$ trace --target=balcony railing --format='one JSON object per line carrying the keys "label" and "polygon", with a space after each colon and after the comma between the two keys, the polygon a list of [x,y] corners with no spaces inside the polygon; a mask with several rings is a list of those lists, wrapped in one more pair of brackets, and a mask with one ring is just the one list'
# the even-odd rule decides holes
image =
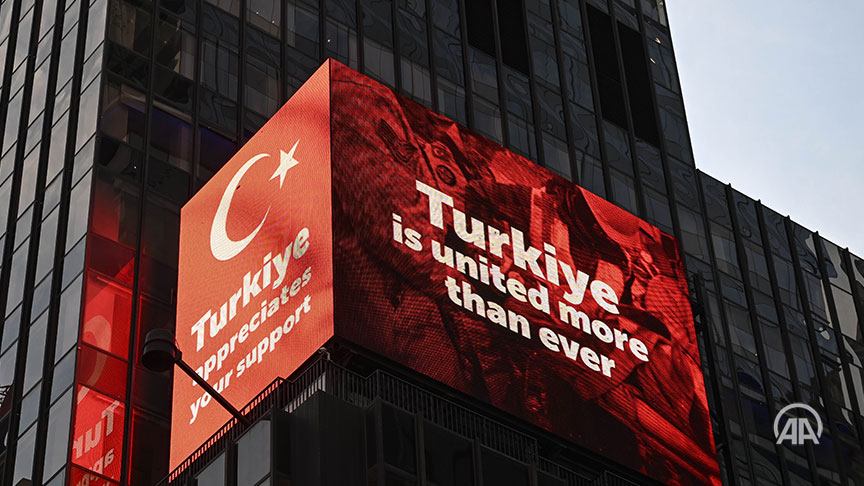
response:
{"label": "balcony railing", "polygon": [[[570,486],[637,486],[636,484],[608,473],[592,479],[541,457],[537,439],[384,371],[377,370],[368,376],[361,376],[323,357],[315,361],[293,380],[276,379],[241,410],[254,423],[276,407],[292,412],[318,391],[324,391],[356,406],[365,408],[377,400],[382,400],[412,413],[420,415],[425,420],[466,437],[477,440],[480,444],[521,462],[535,466],[539,470],[565,480]],[[187,485],[213,459],[225,450],[226,446],[240,438],[247,428],[233,419],[221,428],[162,481],[159,486]]]}

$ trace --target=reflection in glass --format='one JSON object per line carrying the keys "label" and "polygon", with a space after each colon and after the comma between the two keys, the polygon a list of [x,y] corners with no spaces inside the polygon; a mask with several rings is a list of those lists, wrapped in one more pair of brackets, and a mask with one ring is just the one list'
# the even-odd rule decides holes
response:
{"label": "reflection in glass", "polygon": [[237,486],[254,486],[270,472],[270,438],[271,428],[269,420],[263,419],[256,424],[237,441],[237,473],[238,477]]}
{"label": "reflection in glass", "polygon": [[[85,303],[84,314],[82,320],[81,340],[98,348],[123,358],[128,355],[131,308],[131,291],[117,284],[94,272],[88,272],[86,282]],[[120,272],[126,272],[125,268]]]}
{"label": "reflection in glass", "polygon": [[48,415],[48,429],[45,453],[44,476],[49,477],[62,467],[65,462],[67,455],[69,440],[71,415],[72,395],[72,389],[69,389],[63,396],[52,405]]}
{"label": "reflection in glass", "polygon": [[225,479],[226,460],[224,452],[216,458],[196,476],[197,484],[203,485],[222,486],[226,483]]}
{"label": "reflection in glass", "polygon": [[34,426],[18,438],[13,478],[13,484],[17,485],[20,484],[27,484],[26,480],[32,479],[33,462],[35,454],[36,427]]}
{"label": "reflection in glass", "polygon": [[108,38],[119,45],[143,55],[149,55],[151,39],[151,17],[148,11],[123,0],[110,0],[111,19],[108,28]]}
{"label": "reflection in glass", "polygon": [[368,75],[391,87],[395,87],[395,76],[394,59],[392,50],[368,38],[364,38],[364,69]]}
{"label": "reflection in glass", "polygon": [[144,127],[145,120],[144,115],[146,102],[144,94],[124,84],[119,84],[109,81],[105,86],[102,98],[102,114],[100,126],[103,132],[118,140],[126,142],[134,147],[139,148],[143,147]]}

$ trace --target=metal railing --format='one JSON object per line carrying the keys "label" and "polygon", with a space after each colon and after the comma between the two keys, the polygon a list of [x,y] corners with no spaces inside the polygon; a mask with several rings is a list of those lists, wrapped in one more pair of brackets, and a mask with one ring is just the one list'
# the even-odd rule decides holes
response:
{"label": "metal railing", "polygon": [[[384,371],[377,370],[368,376],[361,376],[323,357],[315,361],[293,380],[276,379],[241,410],[252,425],[275,408],[293,411],[319,391],[324,391],[358,407],[366,408],[376,400],[382,400],[407,411],[421,416],[424,420],[466,437],[478,440],[480,444],[521,462],[534,465],[540,470],[567,481],[569,486],[636,486],[631,482],[612,474],[604,474],[592,480],[540,456],[537,439]],[[163,480],[157,486],[192,484],[194,478],[204,467],[244,434],[249,427],[232,418]]]}

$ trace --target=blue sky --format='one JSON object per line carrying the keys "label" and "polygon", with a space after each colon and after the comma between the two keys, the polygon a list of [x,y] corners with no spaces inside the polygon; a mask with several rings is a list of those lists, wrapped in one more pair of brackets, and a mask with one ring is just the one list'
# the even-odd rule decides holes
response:
{"label": "blue sky", "polygon": [[667,8],[697,167],[795,221],[860,256],[864,256],[864,0],[767,0],[745,1],[671,0]]}

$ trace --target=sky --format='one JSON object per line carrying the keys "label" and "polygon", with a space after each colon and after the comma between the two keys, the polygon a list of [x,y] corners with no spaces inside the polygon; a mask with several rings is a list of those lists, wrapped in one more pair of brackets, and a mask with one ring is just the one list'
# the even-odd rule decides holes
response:
{"label": "sky", "polygon": [[668,0],[667,8],[696,164],[701,170],[784,215],[790,215],[794,221],[858,255],[864,257],[864,1],[860,0],[725,0]]}

